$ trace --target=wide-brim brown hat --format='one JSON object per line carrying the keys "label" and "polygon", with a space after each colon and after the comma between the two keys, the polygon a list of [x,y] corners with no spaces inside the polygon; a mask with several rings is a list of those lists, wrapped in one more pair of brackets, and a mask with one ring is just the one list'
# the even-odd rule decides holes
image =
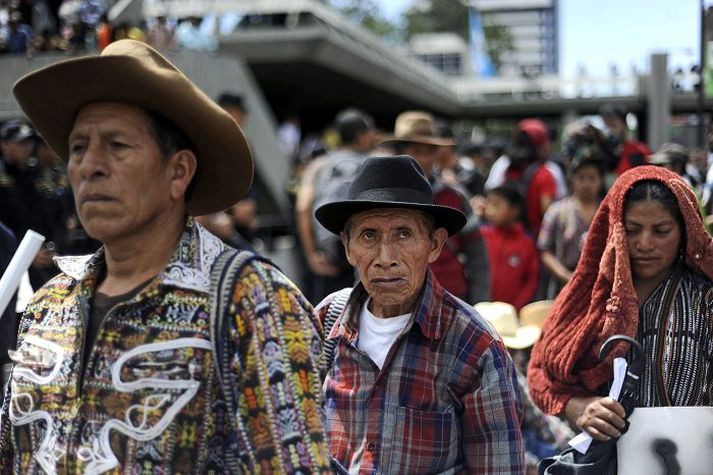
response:
{"label": "wide-brim brown hat", "polygon": [[13,93],[38,132],[63,161],[67,162],[69,155],[68,139],[78,112],[85,105],[98,102],[120,102],[146,109],[163,115],[185,133],[195,147],[198,166],[193,182],[193,192],[187,204],[188,212],[194,216],[220,211],[236,203],[249,189],[253,176],[253,164],[247,140],[237,123],[171,63],[147,44],[132,40],[121,40],[108,45],[100,55],[65,60],[27,74],[14,83]]}
{"label": "wide-brim brown hat", "polygon": [[394,134],[383,138],[380,145],[394,145],[400,143],[416,143],[440,146],[456,146],[455,142],[449,138],[438,137],[435,121],[432,115],[428,113],[419,111],[409,111],[401,114],[397,117],[394,128]]}
{"label": "wide-brim brown hat", "polygon": [[346,223],[351,216],[357,213],[374,209],[389,208],[416,209],[430,215],[434,218],[436,228],[444,227],[450,236],[458,232],[466,223],[467,219],[464,213],[457,209],[435,204],[432,189],[420,166],[411,156],[372,157],[366,159],[357,171],[353,181],[349,186],[345,200],[326,203],[315,210],[315,216],[319,223],[332,233],[337,234],[343,231]]}

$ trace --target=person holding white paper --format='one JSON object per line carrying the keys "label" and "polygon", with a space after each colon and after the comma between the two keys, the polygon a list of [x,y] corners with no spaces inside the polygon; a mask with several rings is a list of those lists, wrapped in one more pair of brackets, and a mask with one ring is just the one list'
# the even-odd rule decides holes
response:
{"label": "person holding white paper", "polygon": [[713,239],[705,231],[694,192],[674,172],[644,165],[625,173],[614,184],[596,214],[587,237],[582,256],[571,281],[558,297],[543,329],[543,335],[533,350],[528,379],[533,400],[548,413],[562,415],[597,439],[603,441],[619,437],[625,424],[625,411],[621,404],[605,395],[612,376],[612,358],[626,355],[626,345],[617,346],[603,362],[598,359],[600,345],[611,335],[624,334],[640,342],[644,350],[644,363],[635,403],[637,407],[681,406],[709,406],[713,403]]}

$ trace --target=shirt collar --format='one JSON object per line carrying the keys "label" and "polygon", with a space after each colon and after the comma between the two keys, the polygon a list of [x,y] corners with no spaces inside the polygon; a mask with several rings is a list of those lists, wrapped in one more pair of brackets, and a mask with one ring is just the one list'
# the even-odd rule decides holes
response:
{"label": "shirt collar", "polygon": [[[412,315],[412,322],[418,324],[424,336],[433,340],[439,340],[443,333],[443,321],[440,317],[444,290],[437,281],[429,268],[426,274],[425,282],[420,297]],[[357,320],[361,306],[367,302],[368,295],[361,281],[355,286],[354,290],[350,296],[344,313],[338,331],[346,342],[351,340],[358,330]],[[334,336],[330,334],[330,338]]]}
{"label": "shirt collar", "polygon": [[[225,249],[225,245],[216,237],[207,231],[204,227],[197,223],[190,216],[186,218],[185,226],[180,240],[167,266],[157,277],[160,284],[172,286],[206,293],[210,291],[210,271],[213,263],[220,253]],[[104,248],[102,247],[93,255],[56,257],[55,261],[62,272],[79,281],[98,274],[101,268],[105,265]]]}

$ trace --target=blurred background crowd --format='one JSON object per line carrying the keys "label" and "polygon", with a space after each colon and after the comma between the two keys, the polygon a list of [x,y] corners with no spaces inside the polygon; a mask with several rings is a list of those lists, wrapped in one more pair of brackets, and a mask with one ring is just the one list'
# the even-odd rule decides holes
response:
{"label": "blurred background crowd", "polygon": [[[616,67],[610,69],[603,99],[600,84],[583,82],[584,66],[566,94],[553,91],[548,61],[527,61],[515,32],[527,25],[513,25],[510,34],[504,26],[486,22],[484,29],[471,7],[451,12],[448,2],[430,1],[430,10],[408,10],[408,30],[423,34],[433,28],[446,36],[464,25],[471,48],[480,36],[490,42],[486,51],[495,64],[478,64],[478,75],[490,78],[471,87],[460,75],[469,61],[478,62],[479,55],[459,56],[417,44],[413,35],[408,56],[390,45],[395,34],[375,11],[376,2],[343,2],[338,15],[324,9],[325,2],[304,2],[309,8],[286,14],[267,1],[263,13],[213,15],[180,5],[172,12],[170,2],[146,2],[144,15],[124,15],[113,10],[118,3],[101,0],[0,0],[0,61],[4,58],[96,53],[117,39],[129,38],[145,42],[180,59],[184,52],[239,53],[256,75],[213,79],[206,91],[245,129],[257,163],[254,185],[246,197],[230,209],[198,220],[230,245],[261,251],[274,259],[314,304],[335,290],[354,284],[356,278],[336,238],[318,225],[312,214],[321,203],[342,198],[354,173],[365,156],[403,154],[415,157],[433,186],[437,203],[459,208],[469,216],[465,229],[451,238],[432,268],[446,289],[489,314],[525,374],[528,348],[536,341],[520,329],[540,326],[549,304],[571,277],[598,204],[617,177],[630,168],[649,163],[675,171],[695,190],[706,225],[713,225],[713,134],[699,65],[663,66],[662,87],[639,85],[633,93]],[[0,104],[0,249],[6,257],[29,228],[48,238],[29,271],[30,287],[36,289],[57,272],[52,256],[92,253],[99,244],[85,234],[77,218],[64,166],[12,105]],[[538,452],[534,438],[527,447],[539,457],[550,455],[572,432],[538,413],[529,422],[549,448]],[[325,35],[327,47],[318,48],[309,42],[303,51],[296,41],[298,28]],[[368,65],[384,68],[389,86],[376,84]],[[11,81],[0,73],[3,89],[8,97]],[[366,61],[362,63],[339,58],[346,52]],[[669,108],[658,115],[651,112],[660,102]],[[23,292],[9,314],[22,309]],[[245,32],[239,39],[226,39],[236,29]],[[487,309],[488,302],[501,302],[510,306]],[[573,112],[557,100],[571,99]],[[192,74],[209,76],[211,72],[195,69]],[[195,64],[206,57],[188,56]],[[339,16],[359,20],[356,26]],[[655,132],[663,120],[666,132]]]}

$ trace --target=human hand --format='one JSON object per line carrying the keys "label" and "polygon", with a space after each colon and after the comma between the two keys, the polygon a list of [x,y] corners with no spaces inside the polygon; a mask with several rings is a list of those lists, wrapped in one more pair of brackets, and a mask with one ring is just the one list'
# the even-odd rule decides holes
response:
{"label": "human hand", "polygon": [[469,202],[475,214],[481,217],[485,215],[485,210],[486,200],[484,196],[476,195],[470,198]]}
{"label": "human hand", "polygon": [[595,439],[601,441],[607,441],[613,438],[618,438],[621,434],[621,430],[625,428],[626,424],[625,419],[625,409],[621,404],[610,397],[596,397],[592,398],[571,398],[575,401],[571,400],[572,408],[568,402],[567,409],[567,417],[576,416],[576,425],[587,432]]}
{"label": "human hand", "polygon": [[52,261],[56,254],[53,250],[51,250],[46,247],[42,247],[38,252],[32,262],[32,267],[42,268],[46,268],[52,266]]}

